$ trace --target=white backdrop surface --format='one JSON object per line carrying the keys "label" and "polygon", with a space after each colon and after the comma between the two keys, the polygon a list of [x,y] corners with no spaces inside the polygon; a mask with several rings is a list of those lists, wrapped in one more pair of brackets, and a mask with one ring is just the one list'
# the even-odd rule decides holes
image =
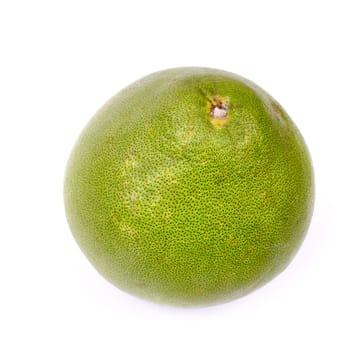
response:
{"label": "white backdrop surface", "polygon": [[[347,1],[189,1],[34,1],[1,1],[0,6],[0,149],[1,163],[0,277],[0,349],[180,349],[349,349],[349,294],[350,241],[349,214],[349,169],[350,69],[349,38],[350,28]],[[123,293],[108,283],[92,268],[75,243],[66,222],[63,205],[63,178],[66,161],[77,136],[97,109],[109,98],[129,83],[154,71],[179,66],[204,66],[223,69],[242,75],[264,88],[282,104],[302,132],[312,155],[316,180],[316,203],[312,223],[305,242],[290,266],[269,284],[255,292],[231,303],[203,309],[180,309],[152,304]]]}

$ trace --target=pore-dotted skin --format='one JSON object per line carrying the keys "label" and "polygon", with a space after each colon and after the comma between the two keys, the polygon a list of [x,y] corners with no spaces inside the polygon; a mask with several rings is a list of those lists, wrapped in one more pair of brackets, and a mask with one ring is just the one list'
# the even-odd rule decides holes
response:
{"label": "pore-dotted skin", "polygon": [[[65,202],[68,221],[75,238],[84,253],[101,274],[118,287],[135,295],[159,302],[186,306],[215,304],[228,301],[246,294],[270,280],[287,266],[302,242],[311,218],[313,202],[313,175],[310,159],[304,142],[296,127],[281,106],[259,87],[247,80],[227,72],[203,68],[178,68],[155,73],[140,80],[124,89],[101,108],[83,131],[73,150],[67,166],[65,182]],[[209,104],[219,96],[225,99],[225,123],[216,128]]]}

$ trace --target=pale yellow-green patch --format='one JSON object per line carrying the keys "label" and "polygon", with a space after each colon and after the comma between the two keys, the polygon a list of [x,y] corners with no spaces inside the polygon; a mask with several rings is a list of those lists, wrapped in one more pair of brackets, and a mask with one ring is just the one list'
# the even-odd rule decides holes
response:
{"label": "pale yellow-green patch", "polygon": [[120,229],[123,234],[127,237],[133,239],[135,236],[135,230],[129,225],[125,223],[121,222],[119,226]]}
{"label": "pale yellow-green patch", "polygon": [[178,130],[176,134],[177,138],[176,140],[177,142],[177,146],[183,147],[191,143],[193,140],[195,136],[195,131],[193,127],[189,127],[191,128],[183,128]]}
{"label": "pale yellow-green patch", "polygon": [[130,158],[129,156],[125,161],[125,168],[134,168],[136,166],[137,162],[135,156],[131,155],[130,154]]}

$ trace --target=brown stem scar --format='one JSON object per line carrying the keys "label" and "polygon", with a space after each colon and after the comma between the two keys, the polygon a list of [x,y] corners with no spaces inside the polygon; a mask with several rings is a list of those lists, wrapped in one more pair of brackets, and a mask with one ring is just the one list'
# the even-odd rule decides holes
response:
{"label": "brown stem scar", "polygon": [[210,113],[211,121],[213,125],[219,128],[222,128],[229,120],[228,116],[227,115],[228,111],[228,107],[227,100],[219,97],[214,97],[210,102]]}

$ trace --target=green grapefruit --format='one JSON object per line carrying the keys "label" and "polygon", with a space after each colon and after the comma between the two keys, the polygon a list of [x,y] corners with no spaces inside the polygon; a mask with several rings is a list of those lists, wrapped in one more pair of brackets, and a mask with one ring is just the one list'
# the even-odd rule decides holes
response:
{"label": "green grapefruit", "polygon": [[89,260],[104,277],[124,291],[157,302],[185,306],[202,306],[226,302],[242,296],[265,284],[286,267],[302,243],[310,221],[313,205],[313,172],[308,150],[298,129],[280,105],[262,89],[248,80],[228,72],[214,69],[190,67],[165,70],[146,76],[127,87],[107,102],[91,120],[80,136],[70,156],[66,171],[64,192],[66,213],[71,230],[78,244]]}

